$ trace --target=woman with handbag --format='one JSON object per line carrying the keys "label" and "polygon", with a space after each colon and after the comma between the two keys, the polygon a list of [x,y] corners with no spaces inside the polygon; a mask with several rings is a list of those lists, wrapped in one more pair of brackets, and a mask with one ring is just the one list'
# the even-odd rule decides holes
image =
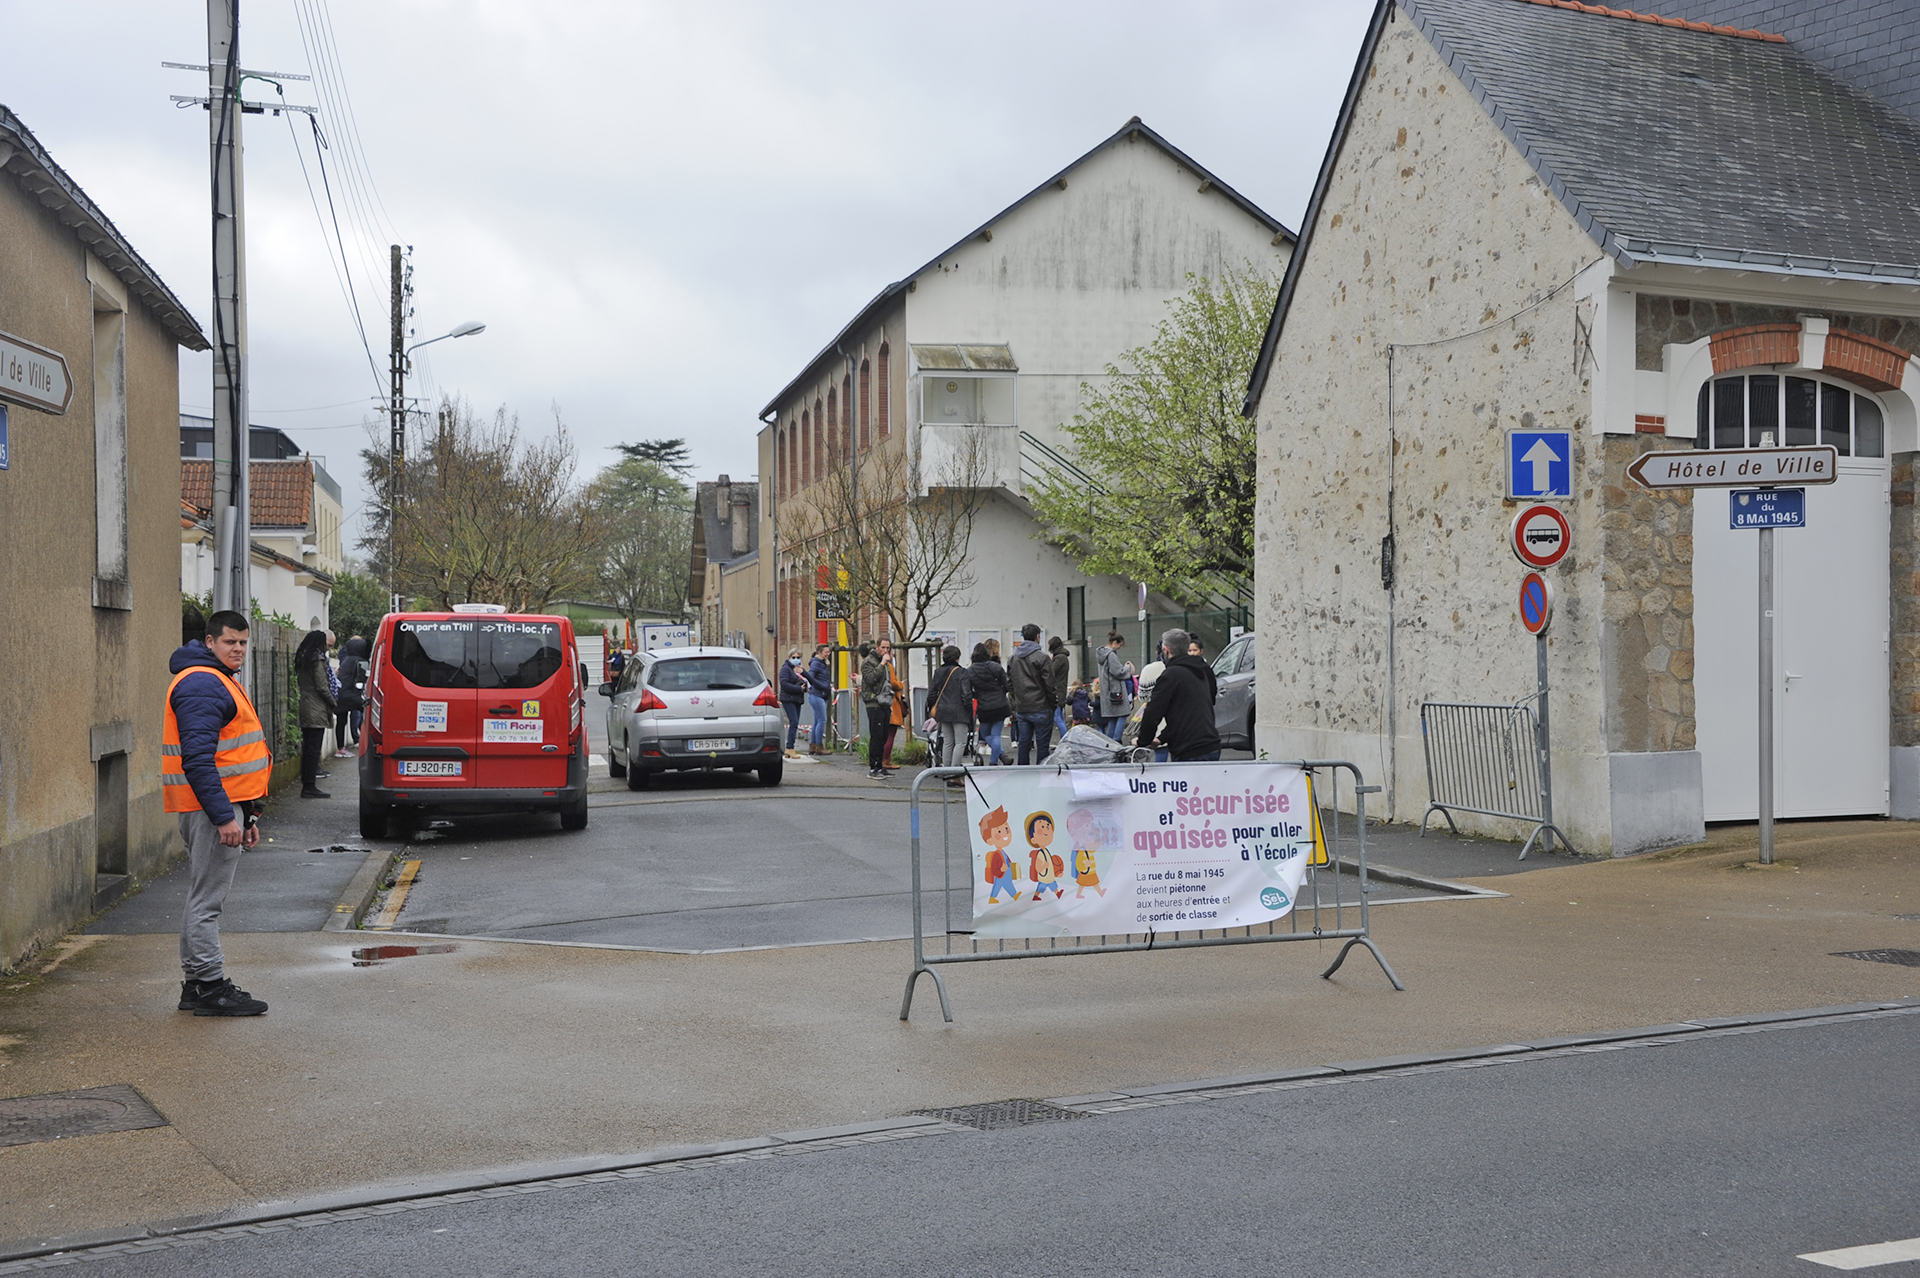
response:
{"label": "woman with handbag", "polygon": [[947,645],[942,652],[942,663],[930,681],[931,718],[936,722],[942,746],[939,767],[957,767],[966,762],[965,749],[973,729],[973,692],[970,674],[959,665],[960,651],[956,645]]}

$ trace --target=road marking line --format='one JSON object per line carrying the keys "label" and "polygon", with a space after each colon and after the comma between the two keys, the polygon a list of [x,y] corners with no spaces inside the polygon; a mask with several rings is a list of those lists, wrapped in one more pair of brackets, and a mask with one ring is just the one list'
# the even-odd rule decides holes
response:
{"label": "road marking line", "polygon": [[1804,1254],[1797,1258],[1835,1269],[1855,1270],[1909,1261],[1920,1260],[1920,1237]]}
{"label": "road marking line", "polygon": [[416,875],[422,863],[419,859],[404,862],[389,895],[387,903],[373,923],[368,926],[368,930],[388,930],[392,929],[405,902]]}
{"label": "road marking line", "polygon": [[604,766],[607,762],[606,756],[599,754],[589,754],[589,760],[590,766]]}

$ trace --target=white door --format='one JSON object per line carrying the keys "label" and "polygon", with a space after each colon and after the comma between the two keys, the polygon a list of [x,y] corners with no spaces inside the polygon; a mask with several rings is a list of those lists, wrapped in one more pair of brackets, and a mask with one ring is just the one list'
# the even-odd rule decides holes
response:
{"label": "white door", "polygon": [[[1889,812],[1889,602],[1890,466],[1883,456],[1842,456],[1837,483],[1807,489],[1807,527],[1775,531],[1775,815],[1783,818]],[[1728,490],[1697,490],[1694,510],[1695,680],[1698,747],[1702,756],[1705,819],[1755,820],[1758,809],[1758,531],[1730,529]],[[1865,397],[1854,396],[1862,424],[1858,446],[1880,453],[1878,417]],[[1782,443],[1814,442],[1791,433]],[[1829,412],[1837,408],[1834,396],[1823,394]],[[1840,443],[1837,430],[1820,441]],[[1739,446],[1721,436],[1716,446]]]}

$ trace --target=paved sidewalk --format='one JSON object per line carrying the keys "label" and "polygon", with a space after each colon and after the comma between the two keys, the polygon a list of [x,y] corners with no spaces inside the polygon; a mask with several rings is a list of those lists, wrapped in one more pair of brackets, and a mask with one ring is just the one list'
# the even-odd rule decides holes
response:
{"label": "paved sidewalk", "polygon": [[1376,937],[1410,988],[1397,995],[1361,952],[1330,982],[1317,977],[1334,950],[1320,942],[947,968],[957,1021],[945,1026],[924,980],[910,1024],[896,1019],[910,948],[888,942],[695,957],[458,940],[452,950],[355,967],[351,949],[409,938],[286,932],[228,937],[235,975],[274,1006],[262,1020],[200,1020],[172,1010],[178,977],[172,936],[87,935],[62,944],[36,974],[0,984],[0,1095],[19,1096],[131,1083],[154,1104],[170,1126],[0,1148],[0,1252],[11,1243],[217,1211],[268,1200],[510,1163],[726,1140],[986,1100],[1069,1095],[1327,1062],[1725,1015],[1920,995],[1920,969],[1832,956],[1836,952],[1920,946],[1920,829],[1902,822],[1838,822],[1783,825],[1778,869],[1750,870],[1752,830],[1721,831],[1705,848],[1626,861],[1566,863],[1487,881],[1511,896],[1390,906],[1374,914]]}

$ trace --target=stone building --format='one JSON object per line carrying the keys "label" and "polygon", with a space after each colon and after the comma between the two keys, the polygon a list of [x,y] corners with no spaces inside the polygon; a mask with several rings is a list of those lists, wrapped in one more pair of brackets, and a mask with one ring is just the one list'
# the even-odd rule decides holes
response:
{"label": "stone building", "polygon": [[771,619],[759,584],[758,565],[760,522],[759,483],[734,480],[723,473],[716,482],[700,482],[695,489],[688,598],[699,601],[700,643],[745,648],[755,653],[769,672],[776,666]]}
{"label": "stone building", "polygon": [[1558,596],[1549,640],[1555,810],[1578,851],[1624,854],[1701,838],[1705,821],[1753,819],[1757,809],[1757,547],[1753,533],[1731,529],[1725,489],[1655,495],[1629,481],[1625,468],[1649,450],[1833,442],[1842,456],[1837,484],[1808,490],[1808,528],[1778,533],[1777,813],[1920,815],[1920,642],[1913,505],[1920,320],[1920,137],[1912,75],[1920,29],[1893,5],[1682,0],[1660,18],[1560,0],[1381,0],[1368,29],[1247,399],[1260,424],[1259,743],[1277,756],[1349,756],[1385,785],[1392,816],[1418,820],[1429,798],[1420,727],[1423,701],[1518,702],[1535,688],[1534,642],[1517,624],[1520,567],[1506,549],[1508,432],[1570,429],[1572,553],[1549,574]]}
{"label": "stone building", "polygon": [[81,920],[128,881],[158,868],[177,841],[173,820],[162,811],[159,764],[168,656],[180,641],[179,563],[178,350],[208,348],[192,316],[82,189],[10,110],[0,106],[0,459],[0,623],[11,640],[0,647],[0,968],[8,967]]}
{"label": "stone building", "polygon": [[[1219,279],[1228,270],[1280,270],[1292,246],[1292,232],[1136,118],[909,274],[884,287],[764,406],[759,455],[771,552],[760,557],[760,590],[770,601],[780,649],[838,638],[858,640],[887,633],[887,618],[863,611],[845,628],[815,619],[816,593],[834,579],[805,541],[837,473],[859,472],[861,485],[879,483],[899,455],[915,458],[922,487],[966,487],[984,494],[967,549],[972,587],[948,593],[929,617],[930,634],[968,648],[991,637],[1009,647],[1029,621],[1051,634],[1069,634],[1069,590],[1092,619],[1136,614],[1135,584],[1115,577],[1087,578],[1064,552],[1039,537],[1024,485],[1070,447],[1061,428],[1079,409],[1082,382],[1103,382],[1105,368],[1152,339],[1170,301],[1190,290],[1189,275]],[[926,664],[919,655],[906,664],[916,682],[925,678]]]}

